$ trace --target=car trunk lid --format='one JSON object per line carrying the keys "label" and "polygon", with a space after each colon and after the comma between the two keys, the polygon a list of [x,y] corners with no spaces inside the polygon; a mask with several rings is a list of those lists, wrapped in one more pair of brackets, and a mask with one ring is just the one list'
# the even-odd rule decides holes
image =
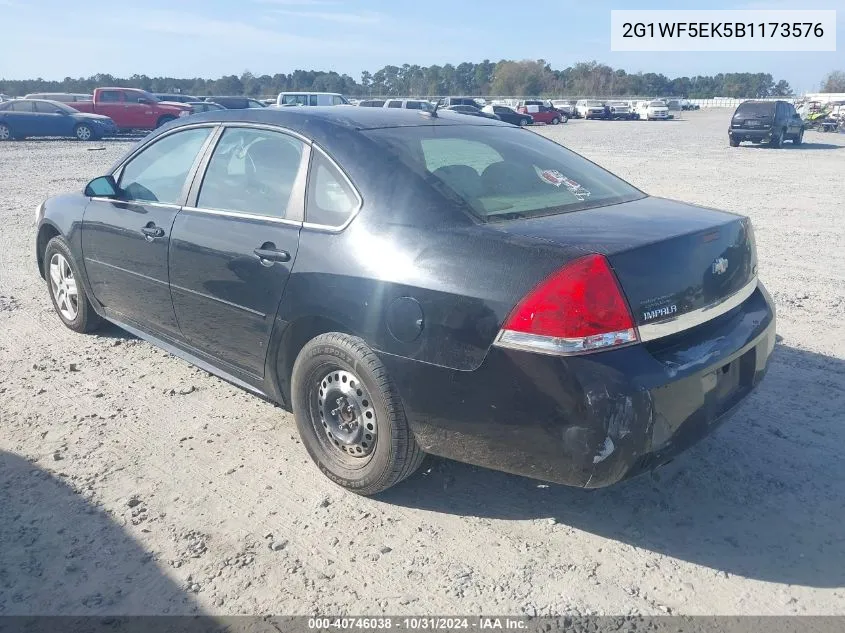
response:
{"label": "car trunk lid", "polygon": [[647,196],[633,202],[529,219],[516,220],[488,225],[509,234],[530,237],[606,256],[618,278],[638,326],[667,320],[720,303],[745,288],[756,275],[757,262],[752,230],[748,219],[734,214]]}

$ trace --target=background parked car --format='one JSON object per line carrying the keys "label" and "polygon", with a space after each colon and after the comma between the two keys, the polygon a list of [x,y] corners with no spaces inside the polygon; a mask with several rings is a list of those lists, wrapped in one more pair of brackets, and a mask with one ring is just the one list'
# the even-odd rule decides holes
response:
{"label": "background parked car", "polygon": [[392,99],[385,101],[382,107],[387,108],[398,108],[413,109],[429,111],[433,111],[433,106],[427,101],[419,99]]}
{"label": "background parked car", "polygon": [[635,118],[630,106],[628,102],[620,101],[611,101],[606,103],[606,105],[609,109],[611,118],[618,120],[630,120]]}
{"label": "background parked car", "polygon": [[448,106],[442,109],[466,115],[475,116],[493,119],[498,119],[499,118],[496,114],[482,111],[481,109],[475,106],[467,105],[454,105],[452,106]]}
{"label": "background parked car", "polygon": [[256,99],[239,96],[213,96],[206,99],[222,106],[224,109],[238,109],[261,108],[267,107],[260,101]]}
{"label": "background parked car", "polygon": [[278,95],[276,103],[277,106],[322,106],[351,105],[346,97],[338,93],[318,92],[283,92]]}
{"label": "background parked car", "polygon": [[545,102],[541,100],[523,100],[518,102],[517,111],[523,114],[528,114],[532,116],[534,123],[538,122],[556,125],[567,120],[566,115],[551,106],[551,102]]}
{"label": "background parked car", "polygon": [[153,93],[155,97],[161,101],[168,102],[183,103],[198,102],[199,98],[195,96],[177,93]]}
{"label": "background parked car", "polygon": [[596,100],[581,100],[576,103],[576,107],[579,117],[587,119],[598,119],[603,118],[606,116],[604,104],[600,101]]}
{"label": "background parked car", "polygon": [[118,131],[113,120],[105,116],[81,113],[66,104],[57,101],[33,99],[18,99],[0,103],[0,141],[4,141],[29,137],[72,137],[85,141],[113,135]]}
{"label": "background parked car", "polygon": [[359,107],[383,107],[385,103],[385,100],[379,99],[370,99],[366,100],[360,100],[356,105]]}
{"label": "background parked car", "polygon": [[191,107],[184,104],[159,102],[151,93],[138,89],[115,87],[95,89],[93,102],[75,102],[72,107],[79,111],[104,115],[112,118],[119,129],[126,130],[138,129],[151,130],[178,118],[192,114]]}
{"label": "background parked car", "polygon": [[482,112],[496,115],[501,120],[522,127],[533,124],[534,120],[532,116],[528,114],[518,112],[514,109],[508,106],[498,105],[488,105],[482,108]]}
{"label": "background parked car", "polygon": [[450,97],[442,97],[439,102],[439,107],[448,107],[458,105],[466,105],[478,108],[481,107],[477,99],[470,97]]}
{"label": "background parked car", "polygon": [[82,102],[89,102],[93,100],[93,95],[80,93],[32,93],[24,96],[23,99],[43,99],[67,103]]}
{"label": "background parked car", "polygon": [[732,147],[737,147],[742,141],[767,142],[775,147],[781,147],[785,140],[791,140],[794,145],[802,144],[804,131],[804,123],[792,104],[786,101],[766,101],[750,100],[742,103],[738,106],[732,117],[729,132],[729,142]]}
{"label": "background parked car", "polygon": [[195,101],[193,102],[187,102],[187,105],[190,105],[192,109],[194,114],[216,110],[222,110],[226,109],[221,105],[211,101]]}
{"label": "background parked car", "polygon": [[551,103],[552,107],[553,107],[564,114],[569,118],[575,118],[577,113],[574,103],[566,100],[552,100]]}
{"label": "background parked car", "polygon": [[661,100],[652,100],[650,101],[639,101],[637,108],[637,112],[641,119],[650,120],[666,120],[670,118],[669,110],[665,102]]}

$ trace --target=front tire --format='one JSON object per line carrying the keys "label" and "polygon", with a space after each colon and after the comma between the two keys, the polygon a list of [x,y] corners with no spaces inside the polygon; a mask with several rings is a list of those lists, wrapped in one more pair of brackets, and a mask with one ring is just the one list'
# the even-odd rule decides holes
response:
{"label": "front tire", "polygon": [[551,122],[553,125],[557,125],[560,123],[560,119],[558,117],[554,117]]}
{"label": "front tire", "polygon": [[44,261],[45,276],[48,283],[48,290],[53,306],[64,325],[75,332],[86,333],[94,331],[101,325],[102,320],[92,307],[81,281],[76,263],[65,240],[58,235],[49,241],[45,250]]}
{"label": "front tire", "polygon": [[167,115],[169,116],[163,116],[158,120],[156,124],[156,128],[162,127],[162,126],[167,124],[176,119],[176,117],[171,116]]}
{"label": "front tire", "polygon": [[74,134],[77,140],[84,141],[89,141],[95,139],[95,135],[93,129],[89,125],[85,124],[78,124],[74,130]]}
{"label": "front tire", "polygon": [[10,127],[4,123],[0,123],[0,142],[9,141],[13,139],[12,133]]}
{"label": "front tire", "polygon": [[520,119],[518,123],[519,127],[523,127],[527,126],[529,122],[528,119],[523,118],[521,119]]}
{"label": "front tire", "polygon": [[363,495],[373,495],[389,488],[414,473],[420,465],[425,455],[418,446],[407,422],[400,397],[378,356],[360,338],[340,333],[328,333],[315,337],[302,348],[295,362],[291,382],[291,402],[299,433],[310,456],[323,473],[334,482],[352,492]]}

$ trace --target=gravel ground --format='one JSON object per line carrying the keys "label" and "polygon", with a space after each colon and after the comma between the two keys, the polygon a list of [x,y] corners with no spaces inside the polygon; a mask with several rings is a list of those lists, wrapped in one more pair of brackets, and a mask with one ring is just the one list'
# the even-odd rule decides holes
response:
{"label": "gravel ground", "polygon": [[377,499],[362,499],[331,485],[310,463],[289,414],[112,327],[95,336],[78,336],[60,325],[32,259],[34,207],[48,195],[76,189],[109,166],[128,144],[40,141],[0,144],[0,614],[324,613],[415,614],[503,613],[518,614],[845,614],[845,384],[845,136],[810,132],[803,147],[731,149],[727,142],[728,111],[704,111],[670,122],[583,122],[535,129],[585,154],[650,193],[746,213],[755,221],[761,273],[778,306],[780,337],[768,378],[728,424],[676,461],[675,468],[607,490],[585,492],[435,459],[421,473]]}

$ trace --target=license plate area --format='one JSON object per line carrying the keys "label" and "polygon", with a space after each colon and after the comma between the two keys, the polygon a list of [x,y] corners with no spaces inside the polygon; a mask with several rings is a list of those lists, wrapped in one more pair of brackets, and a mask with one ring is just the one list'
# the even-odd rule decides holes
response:
{"label": "license plate area", "polygon": [[731,407],[737,399],[746,393],[752,385],[756,362],[755,349],[752,348],[741,356],[702,376],[702,385],[706,396],[718,403],[718,408],[723,411]]}

